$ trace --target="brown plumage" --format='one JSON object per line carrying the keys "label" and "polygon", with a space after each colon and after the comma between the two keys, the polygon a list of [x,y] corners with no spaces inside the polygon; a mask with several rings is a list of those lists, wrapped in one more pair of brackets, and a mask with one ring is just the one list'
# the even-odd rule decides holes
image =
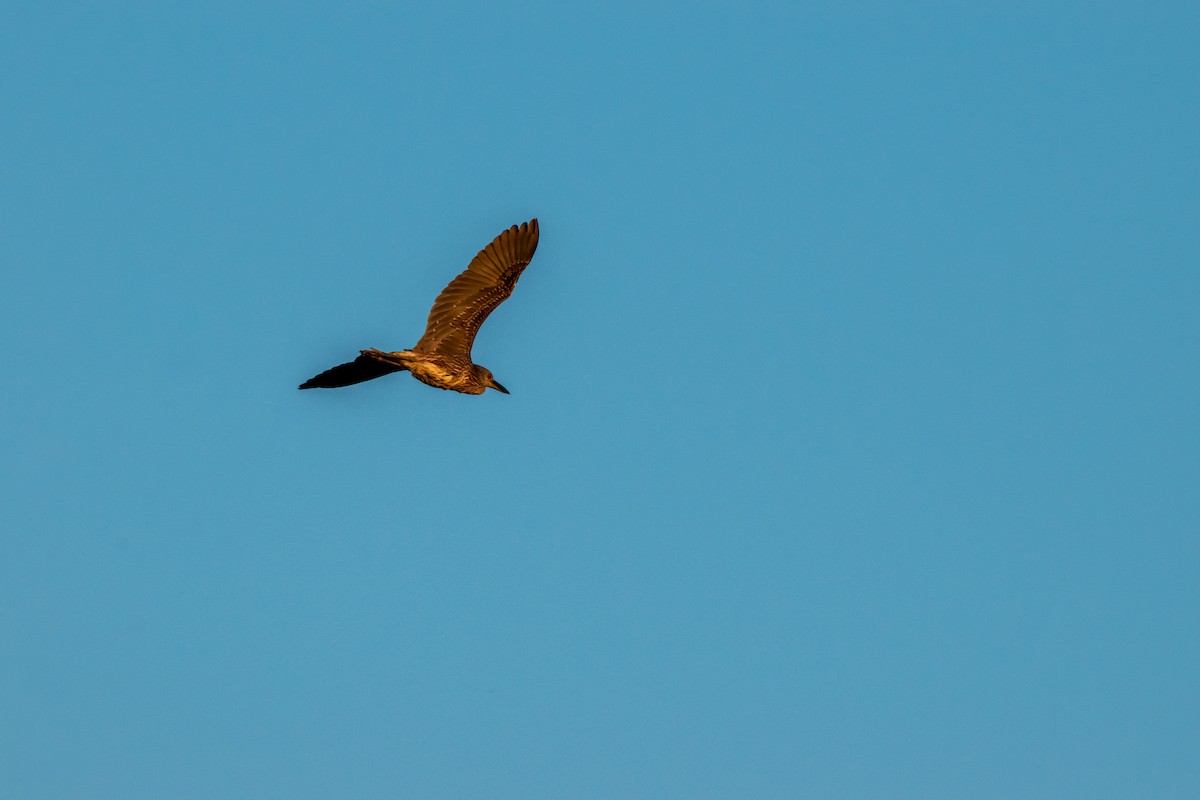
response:
{"label": "brown plumage", "polygon": [[472,362],[471,351],[476,334],[490,313],[511,295],[519,277],[534,255],[540,235],[536,218],[501,233],[473,259],[465,270],[447,285],[434,302],[424,334],[411,350],[387,352],[374,349],[362,350],[354,361],[331,368],[300,385],[299,389],[344,387],[405,369],[426,385],[471,394],[482,394],[488,388],[508,393],[494,378],[489,370]]}

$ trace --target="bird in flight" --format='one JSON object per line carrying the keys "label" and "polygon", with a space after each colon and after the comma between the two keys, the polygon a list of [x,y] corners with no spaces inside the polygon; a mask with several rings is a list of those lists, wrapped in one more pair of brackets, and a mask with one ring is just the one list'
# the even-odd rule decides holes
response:
{"label": "bird in flight", "polygon": [[412,349],[392,352],[373,349],[362,350],[355,360],[326,370],[300,385],[299,389],[342,387],[374,379],[394,372],[407,370],[418,380],[432,387],[477,395],[489,388],[509,394],[488,369],[471,362],[471,349],[476,335],[489,314],[511,295],[518,279],[534,255],[540,237],[537,218],[501,232],[489,245],[478,253],[465,270],[447,285],[434,302],[424,334]]}

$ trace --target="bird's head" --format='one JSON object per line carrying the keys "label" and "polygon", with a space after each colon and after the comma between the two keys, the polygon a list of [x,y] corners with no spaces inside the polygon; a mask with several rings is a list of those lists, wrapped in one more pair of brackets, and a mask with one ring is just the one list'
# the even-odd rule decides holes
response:
{"label": "bird's head", "polygon": [[477,365],[473,365],[476,376],[485,387],[494,389],[505,394],[509,394],[509,391],[502,386],[494,377],[490,370]]}

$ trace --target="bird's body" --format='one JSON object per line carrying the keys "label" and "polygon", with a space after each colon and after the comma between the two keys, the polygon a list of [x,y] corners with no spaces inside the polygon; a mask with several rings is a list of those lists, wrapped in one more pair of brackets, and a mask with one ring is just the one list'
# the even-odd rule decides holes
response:
{"label": "bird's body", "polygon": [[408,371],[421,382],[434,387],[469,394],[482,394],[489,387],[508,394],[489,371],[471,360],[471,350],[475,336],[489,314],[512,293],[515,284],[536,250],[539,232],[537,219],[528,222],[504,231],[473,259],[468,268],[452,281],[437,298],[430,313],[425,333],[412,349],[390,352],[373,349],[362,350],[354,361],[331,368],[300,385],[299,389],[343,387],[399,371]]}
{"label": "bird's body", "polygon": [[488,378],[490,374],[483,368],[474,364],[468,359],[437,353],[422,354],[412,350],[392,352],[383,352],[376,350],[365,350],[359,355],[386,365],[395,365],[398,369],[407,370],[422,383],[437,388],[471,394],[482,394],[489,386]]}

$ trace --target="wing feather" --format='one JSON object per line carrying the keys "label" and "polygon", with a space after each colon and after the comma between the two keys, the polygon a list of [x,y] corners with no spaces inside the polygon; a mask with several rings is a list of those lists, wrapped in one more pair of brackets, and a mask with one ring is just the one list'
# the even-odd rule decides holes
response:
{"label": "wing feather", "polygon": [[401,368],[375,359],[365,355],[361,355],[353,361],[336,366],[317,375],[300,385],[298,389],[325,388],[338,388],[374,379],[400,370]]}
{"label": "wing feather", "polygon": [[475,336],[488,315],[511,294],[522,272],[532,259],[538,243],[539,231],[537,218],[519,226],[515,225],[499,234],[489,245],[479,252],[464,271],[447,285],[437,298],[430,312],[425,333],[413,349],[418,352],[452,355],[469,359]]}

